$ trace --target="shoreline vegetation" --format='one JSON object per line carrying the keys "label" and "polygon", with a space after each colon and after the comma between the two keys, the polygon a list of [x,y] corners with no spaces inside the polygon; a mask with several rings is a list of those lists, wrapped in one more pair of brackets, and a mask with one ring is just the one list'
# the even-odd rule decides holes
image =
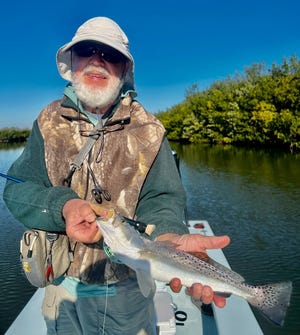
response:
{"label": "shoreline vegetation", "polygon": [[18,143],[22,143],[26,142],[29,136],[31,131],[28,129],[22,129],[16,128],[12,127],[14,128],[4,128],[0,129],[0,143],[3,144],[7,143],[11,144]]}
{"label": "shoreline vegetation", "polygon": [[229,77],[225,80],[214,82],[208,89],[200,91],[197,84],[188,89],[183,102],[156,114],[157,118],[163,123],[167,131],[168,140],[184,143],[227,144],[248,147],[274,148],[292,152],[300,152],[300,61],[295,55],[288,59],[284,59],[282,64],[278,65],[274,64],[268,69],[264,63],[255,63],[249,68],[245,67],[243,75],[236,73],[234,77]]}
{"label": "shoreline vegetation", "polygon": [[[207,89],[200,91],[196,83],[187,89],[184,101],[165,110],[154,114],[163,124],[166,129],[168,140],[184,143],[196,143],[232,145],[238,146],[282,149],[293,153],[300,152],[300,61],[295,55],[288,59],[284,59],[281,65],[274,64],[269,68],[263,63],[255,63],[250,67],[245,67],[243,74],[237,74],[224,80],[215,82]],[[0,144],[10,144],[25,143],[30,134],[30,129],[4,128],[0,130]]]}

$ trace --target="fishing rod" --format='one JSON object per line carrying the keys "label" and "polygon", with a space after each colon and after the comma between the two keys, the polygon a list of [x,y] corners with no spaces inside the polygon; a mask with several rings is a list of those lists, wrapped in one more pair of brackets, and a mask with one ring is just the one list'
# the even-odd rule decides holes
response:
{"label": "fishing rod", "polygon": [[2,177],[8,180],[13,181],[17,183],[23,183],[24,181],[20,179],[4,174],[0,172],[0,177]]}
{"label": "fishing rod", "polygon": [[[138,231],[141,233],[145,233],[147,226],[148,225],[142,222],[138,221],[125,217],[123,217],[124,220],[132,226]],[[24,181],[15,177],[5,174],[4,174],[0,172],[0,177],[2,177],[8,180],[18,183],[23,183]]]}

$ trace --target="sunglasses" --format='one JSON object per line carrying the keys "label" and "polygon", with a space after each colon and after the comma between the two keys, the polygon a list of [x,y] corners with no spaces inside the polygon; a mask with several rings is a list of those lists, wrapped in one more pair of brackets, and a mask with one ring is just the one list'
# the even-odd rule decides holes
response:
{"label": "sunglasses", "polygon": [[116,64],[122,62],[126,62],[126,57],[121,53],[115,49],[112,48],[106,45],[98,43],[86,42],[76,43],[72,48],[72,50],[78,57],[82,57],[86,58],[91,57],[96,54],[97,54],[104,60],[110,63]]}

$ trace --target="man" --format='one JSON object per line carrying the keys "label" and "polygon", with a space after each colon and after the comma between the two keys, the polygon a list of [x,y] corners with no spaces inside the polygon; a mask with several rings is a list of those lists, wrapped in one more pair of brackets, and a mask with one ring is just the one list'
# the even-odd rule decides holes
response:
{"label": "man", "polygon": [[[47,324],[48,334],[110,334],[114,335],[155,334],[155,318],[153,304],[153,292],[147,299],[140,293],[134,272],[124,265],[115,263],[105,254],[100,232],[94,219],[106,208],[116,207],[122,215],[155,225],[154,231],[150,234],[150,238],[175,243],[179,249],[190,251],[204,251],[209,248],[222,248],[230,242],[227,236],[207,238],[198,235],[188,235],[188,230],[182,223],[182,215],[185,204],[185,195],[163,127],[155,117],[147,113],[134,98],[136,94],[134,88],[134,61],[129,49],[127,37],[118,25],[108,18],[96,17],[86,22],[79,28],[71,41],[57,51],[57,64],[60,75],[69,82],[65,89],[63,98],[48,105],[34,123],[30,138],[22,155],[12,166],[9,173],[27,182],[16,184],[8,182],[4,196],[8,207],[15,217],[28,227],[52,231],[67,231],[74,253],[74,260],[64,277],[56,285],[47,286],[43,307],[43,314]],[[213,295],[211,288],[196,284],[187,290],[193,297],[209,304],[212,300],[220,307],[224,306],[225,299]],[[172,290],[177,291],[181,289],[180,278],[171,281]]]}

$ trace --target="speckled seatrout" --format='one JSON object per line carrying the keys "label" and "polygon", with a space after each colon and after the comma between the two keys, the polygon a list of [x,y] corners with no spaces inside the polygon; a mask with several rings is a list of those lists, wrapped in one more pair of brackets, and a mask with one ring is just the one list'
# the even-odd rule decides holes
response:
{"label": "speckled seatrout", "polygon": [[136,272],[139,285],[142,293],[146,296],[155,288],[154,279],[160,281],[168,283],[174,277],[180,278],[183,285],[189,287],[194,283],[198,282],[211,287],[215,292],[227,295],[234,294],[247,300],[250,304],[258,309],[270,320],[279,325],[283,325],[292,290],[292,282],[284,282],[258,286],[252,286],[245,283],[243,278],[238,274],[214,261],[208,262],[189,254],[166,245],[144,238],[118,214],[114,213],[110,218],[98,218],[97,223],[103,235],[105,244],[109,247],[111,255],[131,268]]}

